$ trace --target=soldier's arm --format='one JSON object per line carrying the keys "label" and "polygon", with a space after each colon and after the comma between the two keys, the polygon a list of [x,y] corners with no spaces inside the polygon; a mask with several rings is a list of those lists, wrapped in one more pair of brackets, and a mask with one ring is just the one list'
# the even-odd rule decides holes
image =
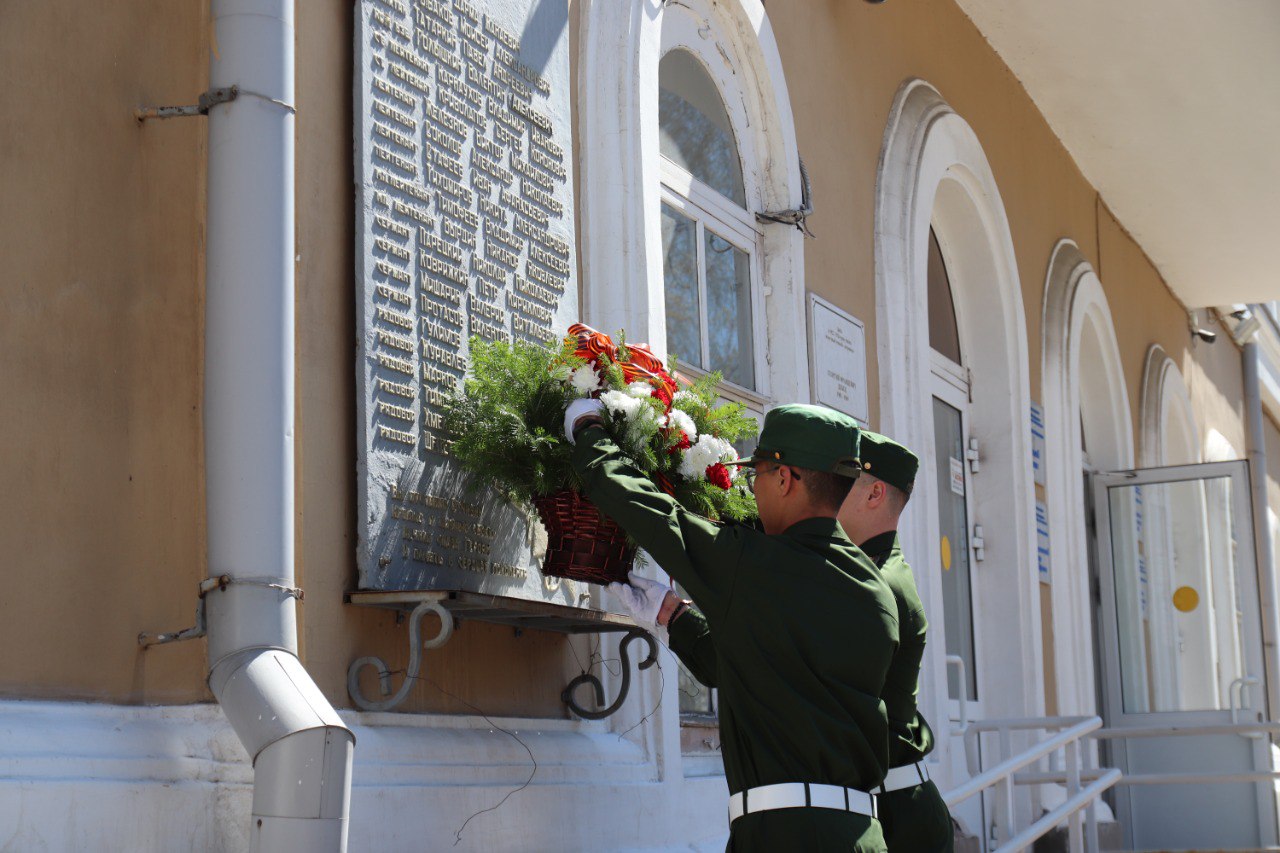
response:
{"label": "soldier's arm", "polygon": [[672,497],[659,490],[619,449],[601,425],[589,425],[577,431],[572,463],[582,480],[585,494],[603,512],[616,522],[673,578],[680,583],[699,607],[713,622],[723,615],[731,598],[736,575],[734,569],[744,548],[744,527],[717,525],[686,510]]}
{"label": "soldier's arm", "polygon": [[670,648],[684,664],[689,671],[700,683],[713,688],[717,687],[716,655],[710,629],[705,616],[699,610],[691,607],[668,625]]}

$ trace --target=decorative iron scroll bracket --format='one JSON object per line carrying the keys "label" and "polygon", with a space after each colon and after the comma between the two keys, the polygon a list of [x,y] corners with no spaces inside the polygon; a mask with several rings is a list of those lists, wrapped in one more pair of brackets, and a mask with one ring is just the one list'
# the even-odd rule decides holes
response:
{"label": "decorative iron scroll bracket", "polygon": [[[422,651],[441,647],[451,638],[454,627],[453,617],[439,601],[423,601],[414,608],[409,617],[410,660],[399,687],[392,696],[391,672],[384,661],[376,656],[365,656],[353,661],[348,670],[347,681],[348,692],[356,706],[365,711],[389,711],[395,708],[406,698],[422,672]],[[380,693],[385,698],[381,700],[370,700],[365,698],[359,686],[359,671],[366,666],[374,666],[378,672]],[[435,613],[442,624],[436,637],[425,641],[421,639],[421,620],[428,613]]]}
{"label": "decorative iron scroll bracket", "polygon": [[810,230],[807,224],[807,219],[813,212],[810,177],[801,158],[799,164],[802,186],[801,208],[776,211],[768,211],[758,212],[754,215],[757,221],[762,222],[786,224],[794,226],[809,238],[816,238],[815,234]]}
{"label": "decorative iron scroll bracket", "polygon": [[[645,639],[649,648],[648,655],[638,663],[638,670],[646,670],[658,662],[658,648],[654,637],[644,630],[637,628],[626,633],[619,642],[619,655],[621,662],[621,682],[618,695],[612,703],[606,706],[604,688],[599,678],[593,674],[585,672],[571,680],[561,693],[561,699],[575,715],[584,719],[597,720],[606,718],[616,712],[626,700],[631,684],[631,671],[630,660],[627,648],[630,643],[637,639]],[[595,695],[595,705],[602,706],[599,710],[591,711],[583,708],[574,700],[574,692],[581,684],[589,684],[593,687]]]}

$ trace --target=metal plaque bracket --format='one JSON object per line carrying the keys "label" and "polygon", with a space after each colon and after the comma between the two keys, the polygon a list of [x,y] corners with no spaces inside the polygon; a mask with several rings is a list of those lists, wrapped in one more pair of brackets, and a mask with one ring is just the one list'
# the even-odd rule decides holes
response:
{"label": "metal plaque bracket", "polygon": [[[561,700],[578,717],[595,721],[614,714],[626,700],[631,686],[631,661],[627,646],[636,639],[645,639],[649,652],[637,665],[642,671],[658,663],[658,647],[653,637],[625,616],[591,609],[457,590],[411,590],[407,591],[369,590],[347,593],[348,603],[396,610],[398,619],[408,613],[410,658],[399,687],[393,690],[391,676],[397,674],[378,656],[364,656],[353,661],[348,670],[348,691],[354,704],[365,711],[391,711],[407,698],[415,681],[422,678],[424,666],[421,652],[442,647],[453,636],[454,620],[468,619],[511,627],[518,635],[531,628],[567,634],[623,633],[619,651],[622,668],[618,697],[606,706],[604,687],[597,675],[585,672],[572,679],[561,692]],[[381,698],[367,698],[360,689],[359,676],[365,667],[373,667],[378,676]],[[428,613],[435,613],[441,620],[441,629],[434,638],[422,641],[420,621]],[[575,691],[583,684],[592,685],[597,711],[584,708],[574,698]]]}
{"label": "metal plaque bracket", "polygon": [[[382,659],[376,656],[365,656],[353,661],[348,670],[347,683],[348,692],[356,706],[365,711],[390,711],[403,702],[422,673],[422,651],[442,647],[452,637],[454,626],[453,617],[439,601],[423,601],[414,608],[409,617],[410,659],[399,688],[392,694],[390,677],[392,673]],[[380,693],[385,698],[378,700],[371,700],[364,697],[359,685],[359,671],[366,666],[374,666],[378,672]],[[436,636],[426,641],[422,641],[420,624],[423,617],[430,612],[436,614],[440,620],[440,628]]]}
{"label": "metal plaque bracket", "polygon": [[[598,720],[606,718],[616,712],[626,700],[631,685],[631,670],[628,646],[633,640],[642,639],[648,643],[648,655],[637,664],[638,670],[646,670],[658,662],[658,648],[654,637],[644,630],[636,628],[625,635],[619,642],[619,657],[621,661],[621,681],[618,694],[613,703],[606,706],[604,688],[599,678],[591,673],[585,672],[571,680],[561,693],[561,699],[575,715],[585,719]],[[574,699],[573,693],[581,684],[591,684],[594,690],[595,704],[601,706],[600,710],[592,711],[582,708]]]}

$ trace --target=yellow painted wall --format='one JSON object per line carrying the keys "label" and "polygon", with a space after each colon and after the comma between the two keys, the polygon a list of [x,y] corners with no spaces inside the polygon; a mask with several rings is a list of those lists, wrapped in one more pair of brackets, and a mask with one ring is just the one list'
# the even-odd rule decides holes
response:
{"label": "yellow painted wall", "polygon": [[204,698],[204,646],[200,641],[143,653],[135,641],[139,631],[179,629],[193,624],[197,583],[204,575],[203,487],[201,417],[204,119],[192,118],[138,124],[132,113],[138,104],[191,104],[206,87],[206,4],[153,1],[112,4],[6,3],[0,16],[0,194],[0,484],[0,541],[6,593],[0,597],[0,695],[68,697],[133,702],[181,702]]}
{"label": "yellow painted wall", "polygon": [[[1,441],[16,451],[0,456],[0,478],[6,484],[0,530],[12,593],[0,603],[0,642],[6,650],[0,693],[157,702],[206,699],[202,642],[136,652],[136,632],[190,625],[204,554],[200,419],[203,119],[185,119],[138,128],[129,113],[134,103],[187,103],[203,90],[207,59],[205,5],[132,1],[95,14],[70,15],[53,4],[13,4],[0,31],[0,68],[9,82],[0,112],[0,182],[8,201],[0,211],[0,349]],[[1190,348],[1184,310],[1169,293],[1151,262],[1107,211],[1009,70],[951,0],[870,5],[849,0],[770,0],[767,4],[787,77],[799,145],[813,179],[817,240],[806,241],[807,286],[867,322],[872,423],[879,417],[875,329],[872,239],[876,170],[886,119],[901,82],[913,76],[928,79],[973,127],[987,154],[1010,221],[1025,306],[1033,399],[1039,399],[1040,318],[1048,257],[1058,238],[1072,237],[1098,270],[1113,311],[1136,425],[1144,356],[1151,343],[1160,343],[1182,367],[1199,412],[1242,450],[1238,354],[1228,342]],[[297,529],[304,661],[333,702],[346,707],[345,668],[357,655],[383,654],[394,668],[406,657],[405,629],[392,616],[342,605],[341,595],[355,583],[355,394],[352,118],[352,4],[347,0],[297,3],[298,401]],[[559,688],[579,667],[563,638],[468,623],[445,649],[427,654],[431,684],[419,686],[409,709],[560,715]],[[54,50],[76,63],[47,61]]]}

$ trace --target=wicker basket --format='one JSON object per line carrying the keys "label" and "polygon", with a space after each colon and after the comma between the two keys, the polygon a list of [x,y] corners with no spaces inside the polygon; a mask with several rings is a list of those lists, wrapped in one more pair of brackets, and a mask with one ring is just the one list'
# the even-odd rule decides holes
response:
{"label": "wicker basket", "polygon": [[601,514],[594,504],[576,491],[565,490],[533,500],[548,534],[548,547],[542,570],[542,574],[596,583],[625,582],[634,560],[635,548],[628,544],[625,534],[615,522]]}

